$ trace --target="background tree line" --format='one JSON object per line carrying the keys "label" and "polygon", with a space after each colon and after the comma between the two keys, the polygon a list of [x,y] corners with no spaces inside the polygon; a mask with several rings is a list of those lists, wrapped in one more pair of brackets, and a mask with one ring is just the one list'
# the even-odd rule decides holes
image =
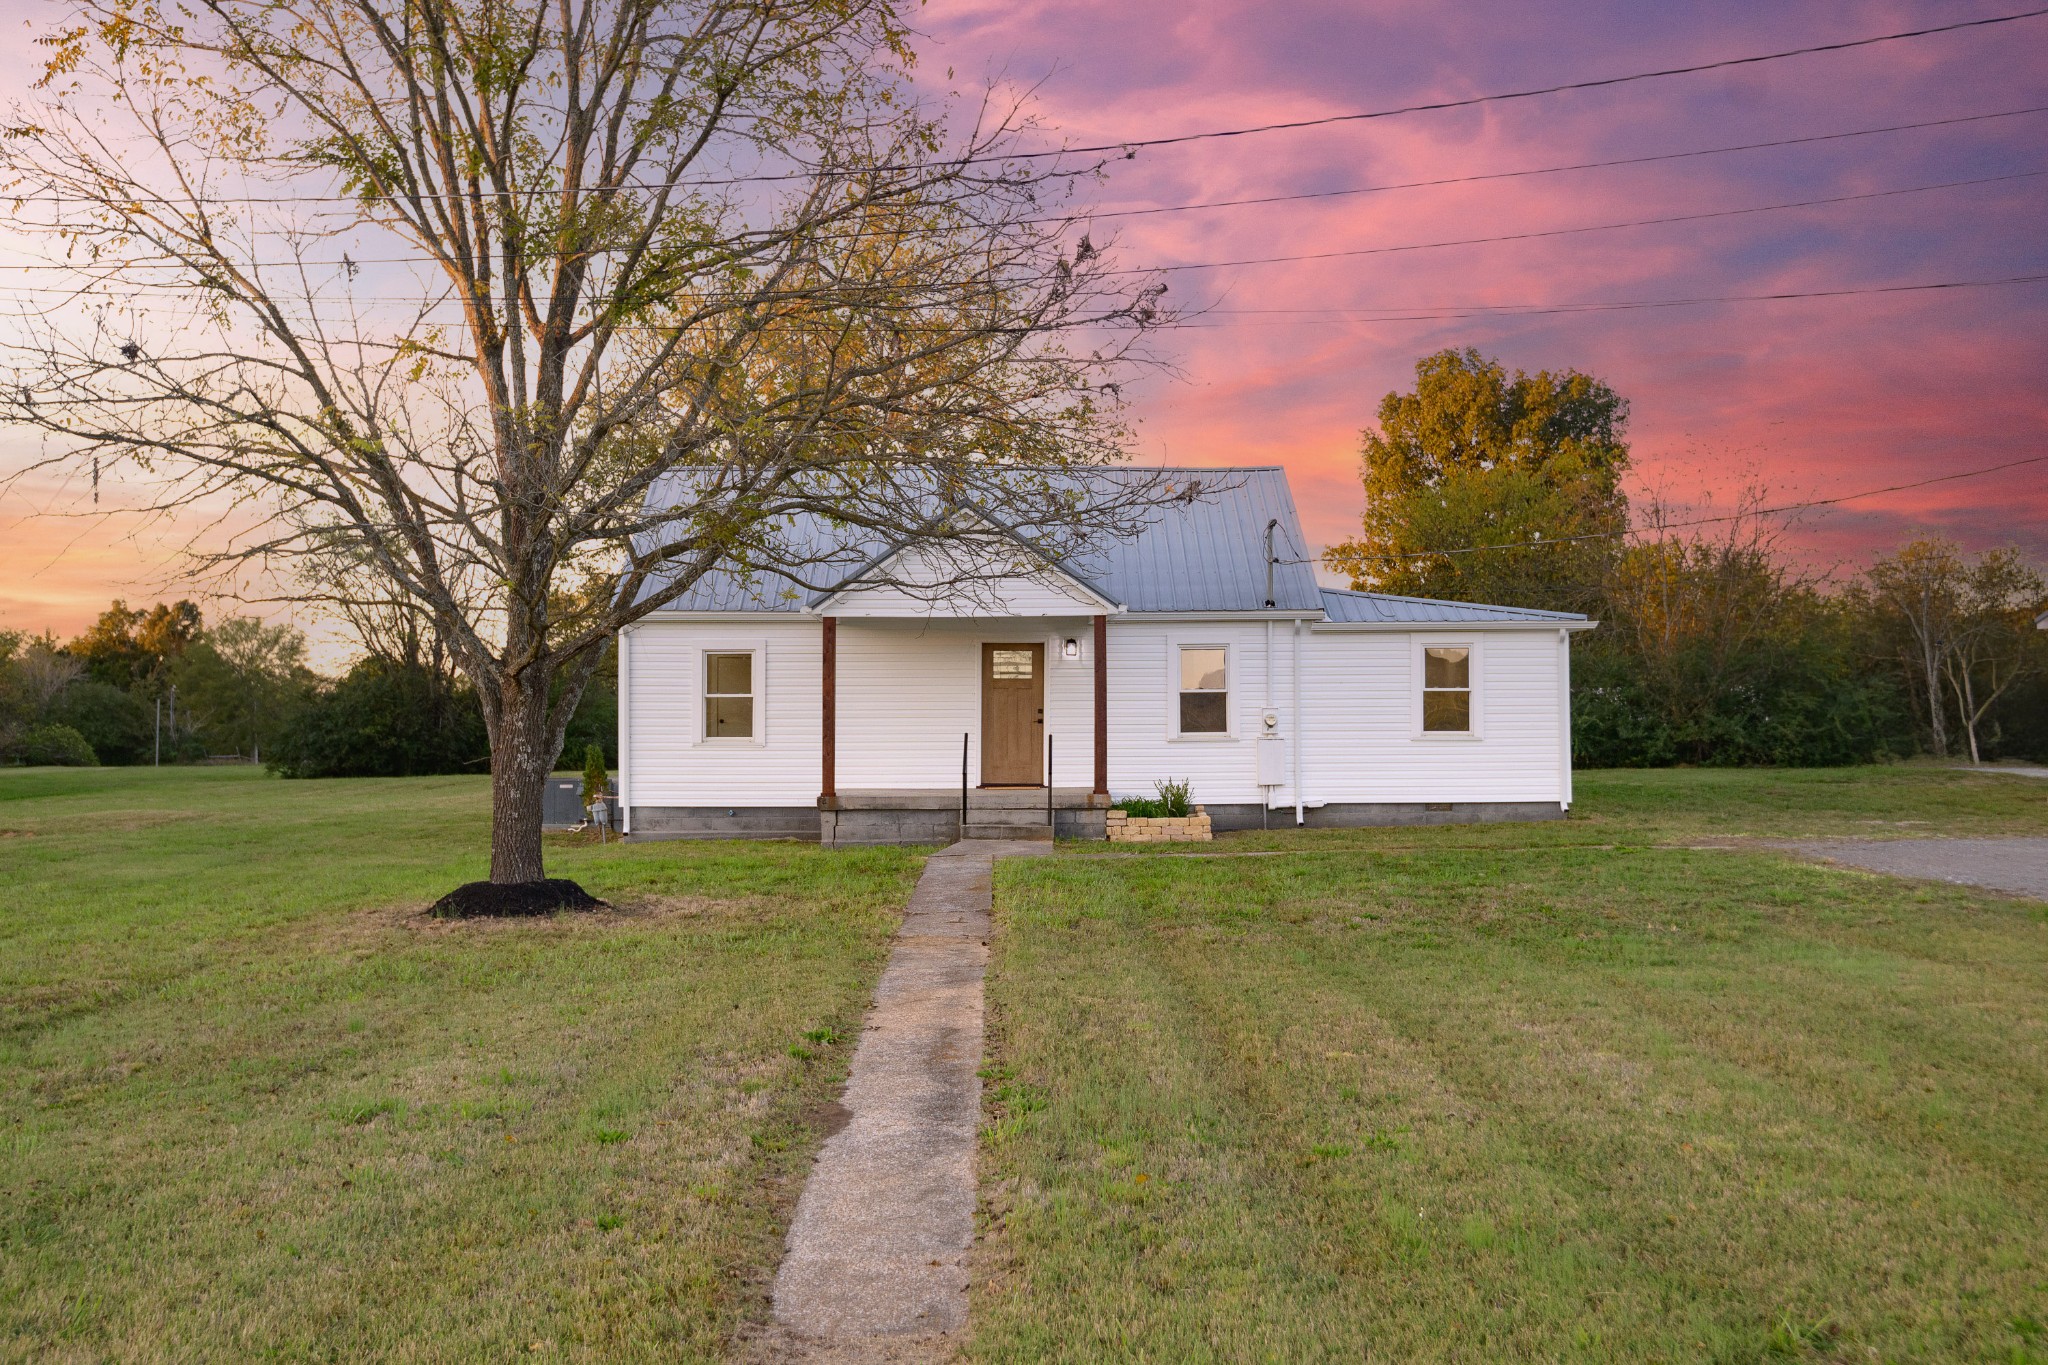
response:
{"label": "background tree line", "polygon": [[[0,629],[0,764],[127,765],[233,759],[264,763],[287,777],[396,776],[489,771],[489,743],[476,695],[431,635],[350,614],[367,652],[338,678],[323,678],[308,667],[305,635],[295,628],[234,616],[209,624],[190,600],[138,609],[117,600],[73,641]],[[608,659],[571,720],[563,751],[578,757],[594,743],[615,763],[615,666]]]}
{"label": "background tree line", "polygon": [[1360,589],[1589,613],[1602,624],[1573,645],[1574,758],[1586,766],[1697,764],[1843,765],[1926,752],[1939,757],[2048,759],[2048,633],[2033,626],[2048,597],[2041,572],[2013,547],[1971,557],[1940,536],[1913,538],[1853,577],[1837,578],[1800,567],[1763,489],[1753,489],[1721,516],[1682,518],[1658,499],[1632,507],[1621,483],[1629,468],[1626,400],[1598,379],[1575,372],[1523,374],[1469,349],[1441,351],[1417,361],[1415,390],[1387,394],[1362,444],[1367,505],[1359,537],[1332,548],[1327,561]]}

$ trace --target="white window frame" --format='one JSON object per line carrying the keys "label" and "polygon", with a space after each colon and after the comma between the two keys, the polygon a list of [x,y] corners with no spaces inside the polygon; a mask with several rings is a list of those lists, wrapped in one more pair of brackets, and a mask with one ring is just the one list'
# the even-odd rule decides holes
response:
{"label": "white window frame", "polygon": [[[1239,690],[1237,649],[1227,640],[1203,636],[1169,637],[1166,654],[1165,737],[1171,743],[1205,743],[1232,742],[1237,739],[1238,699]],[[1223,649],[1225,656],[1225,729],[1221,732],[1182,732],[1180,728],[1180,679],[1181,651],[1185,648]]]}
{"label": "white window frame", "polygon": [[[1432,743],[1468,743],[1481,740],[1484,735],[1484,639],[1477,636],[1441,636],[1417,634],[1411,637],[1410,687],[1411,697],[1411,738],[1417,741]],[[1423,729],[1426,649],[1446,647],[1467,649],[1470,704],[1470,728],[1466,731],[1430,731]]]}
{"label": "white window frame", "polygon": [[[692,724],[695,736],[694,746],[721,749],[762,748],[767,744],[767,702],[768,690],[766,641],[757,640],[705,641],[692,652],[693,678]],[[709,655],[748,654],[752,656],[753,735],[749,737],[716,737],[705,734],[706,723]]]}

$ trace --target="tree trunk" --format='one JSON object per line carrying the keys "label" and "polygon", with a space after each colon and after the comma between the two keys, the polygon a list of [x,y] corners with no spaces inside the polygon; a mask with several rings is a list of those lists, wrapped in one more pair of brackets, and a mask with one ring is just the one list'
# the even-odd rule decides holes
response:
{"label": "tree trunk", "polygon": [[492,748],[492,851],[490,881],[499,884],[531,882],[544,878],[542,839],[542,791],[558,745],[551,742],[546,687],[522,687],[518,681],[508,680],[500,691],[494,708],[486,704]]}
{"label": "tree trunk", "polygon": [[1982,764],[1977,735],[1977,723],[1979,712],[1975,703],[1973,679],[1966,659],[1961,670],[1962,694],[1960,701],[1961,713],[1966,732],[1971,764]]}
{"label": "tree trunk", "polygon": [[1928,700],[1933,756],[1944,758],[1948,756],[1948,742],[1944,701],[1940,675],[1940,661],[1929,632],[1922,640],[1922,649],[1926,696]]}

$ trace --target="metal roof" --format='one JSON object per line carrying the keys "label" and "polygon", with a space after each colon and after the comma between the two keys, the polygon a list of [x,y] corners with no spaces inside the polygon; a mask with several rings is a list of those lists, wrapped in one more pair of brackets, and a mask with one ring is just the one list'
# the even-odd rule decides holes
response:
{"label": "metal roof", "polygon": [[[1057,565],[1131,612],[1242,612],[1264,610],[1266,603],[1266,527],[1275,520],[1274,609],[1313,613],[1324,608],[1283,470],[1269,466],[1237,468],[1136,468],[1090,471],[1087,479],[1164,479],[1177,495],[1146,512],[1142,527],[1132,536],[1103,539]],[[839,586],[824,567],[812,567],[805,587],[769,569],[745,577],[723,569],[709,572],[665,610],[799,612],[817,596],[821,580]],[[848,583],[893,548],[875,539],[859,537],[816,518],[801,518],[781,533],[784,541],[810,557],[823,556],[842,569]],[[658,507],[681,495],[683,485],[665,480],[650,493],[650,504]],[[1007,528],[1028,545],[1029,527]],[[1006,523],[1003,508],[984,509],[991,518]]]}
{"label": "metal roof", "polygon": [[1362,591],[1323,589],[1321,595],[1327,620],[1333,623],[1358,624],[1418,624],[1587,623],[1589,618],[1581,614],[1410,597]]}

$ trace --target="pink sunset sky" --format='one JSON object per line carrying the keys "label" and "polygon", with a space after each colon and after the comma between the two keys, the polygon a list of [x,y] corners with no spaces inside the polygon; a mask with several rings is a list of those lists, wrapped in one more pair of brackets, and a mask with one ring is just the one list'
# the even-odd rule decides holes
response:
{"label": "pink sunset sky", "polygon": [[[1454,313],[1473,305],[1602,303],[1882,288],[2048,275],[2048,111],[2048,100],[2048,16],[1842,52],[1469,108],[1153,149],[1117,163],[1094,197],[1105,212],[1444,179],[1956,119],[1946,126],[1593,170],[1241,207],[1102,219],[1124,264],[1162,267],[1491,237],[1975,181],[1986,183],[1672,224],[1289,263],[1172,271],[1170,298],[1204,313],[1162,342],[1179,375],[1148,378],[1135,391],[1139,462],[1283,464],[1290,474],[1312,549],[1344,537],[1358,520],[1357,437],[1388,390],[1409,387],[1418,355],[1470,345],[1516,369],[1577,369],[1599,376],[1631,400],[1637,495],[1653,489],[1688,507],[1722,507],[1737,488],[1760,479],[1784,502],[1835,496],[2048,455],[2048,282],[1565,314],[1374,320],[1361,313]],[[1583,3],[1162,3],[1158,0],[932,0],[915,13],[926,36],[920,80],[971,90],[986,80],[1035,89],[1036,109],[1069,145],[1109,143],[1368,110],[1673,67],[2014,12],[2021,6],[1926,1],[1819,5]],[[31,482],[0,498],[0,626],[74,633],[113,596],[156,597],[179,587],[171,534],[48,516],[77,506],[75,492]],[[2048,563],[2048,462],[1853,502],[1799,522],[1794,539],[1815,566],[1854,568],[1909,535],[1939,531],[1976,550],[2013,542]],[[0,469],[18,467],[37,447],[22,434],[0,432]],[[60,11],[8,0],[0,12],[45,27]],[[26,45],[10,45],[0,77],[26,76]]]}

